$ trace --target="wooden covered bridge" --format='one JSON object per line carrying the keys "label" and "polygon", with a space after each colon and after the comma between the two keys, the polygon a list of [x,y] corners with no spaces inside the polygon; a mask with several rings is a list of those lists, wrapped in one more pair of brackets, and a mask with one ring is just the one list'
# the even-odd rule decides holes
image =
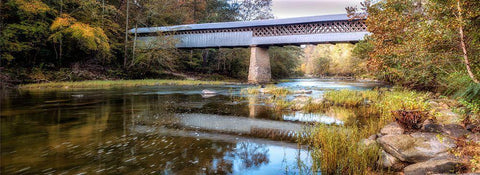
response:
{"label": "wooden covered bridge", "polygon": [[165,35],[172,35],[179,41],[176,45],[177,48],[191,49],[200,48],[246,47],[250,47],[251,51],[248,81],[254,83],[263,83],[271,81],[271,73],[269,56],[267,51],[269,46],[299,45],[310,44],[343,43],[354,43],[363,39],[366,34],[368,34],[364,20],[358,19],[353,20],[348,18],[346,14],[340,14],[336,15],[329,15],[281,19],[249,21],[214,23],[195,24],[161,27],[153,27],[132,29],[130,32],[139,34],[137,41],[145,43],[149,43],[158,39],[160,33],[162,33],[161,38]]}

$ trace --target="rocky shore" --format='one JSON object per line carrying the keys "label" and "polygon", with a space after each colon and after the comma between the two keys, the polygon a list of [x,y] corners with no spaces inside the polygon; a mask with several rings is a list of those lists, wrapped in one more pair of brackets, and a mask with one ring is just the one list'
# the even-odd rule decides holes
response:
{"label": "rocky shore", "polygon": [[402,172],[407,175],[440,174],[461,173],[469,159],[468,157],[455,155],[454,151],[458,146],[459,141],[480,143],[480,133],[471,132],[478,127],[473,125],[465,126],[446,122],[444,123],[431,119],[427,119],[422,124],[421,129],[415,130],[406,130],[396,122],[392,122],[381,129],[380,133],[373,135],[361,142],[367,146],[374,144],[378,144],[381,149],[381,155],[377,163],[384,168],[397,172]]}

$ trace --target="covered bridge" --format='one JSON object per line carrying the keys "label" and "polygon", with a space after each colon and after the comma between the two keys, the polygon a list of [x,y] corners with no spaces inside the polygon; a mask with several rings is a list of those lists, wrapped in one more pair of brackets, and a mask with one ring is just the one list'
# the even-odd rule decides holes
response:
{"label": "covered bridge", "polygon": [[152,42],[165,35],[173,35],[178,41],[175,47],[184,49],[205,48],[240,47],[251,47],[251,52],[249,74],[248,78],[249,82],[258,83],[262,83],[269,82],[271,78],[270,62],[267,50],[269,46],[299,45],[308,44],[343,43],[354,43],[363,39],[366,34],[368,34],[364,20],[360,19],[351,19],[345,14],[338,14],[334,15],[329,15],[281,19],[246,21],[214,23],[194,24],[173,26],[157,27],[139,28],[130,30],[131,33],[136,33],[140,36],[136,40],[146,43]]}

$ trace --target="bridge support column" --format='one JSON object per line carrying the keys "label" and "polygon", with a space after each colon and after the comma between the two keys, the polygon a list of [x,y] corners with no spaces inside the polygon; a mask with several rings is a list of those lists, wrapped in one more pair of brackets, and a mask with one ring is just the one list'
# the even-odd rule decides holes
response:
{"label": "bridge support column", "polygon": [[251,83],[267,83],[271,81],[271,73],[270,60],[268,52],[268,47],[263,47],[251,46],[250,49],[251,51],[249,67],[248,82]]}

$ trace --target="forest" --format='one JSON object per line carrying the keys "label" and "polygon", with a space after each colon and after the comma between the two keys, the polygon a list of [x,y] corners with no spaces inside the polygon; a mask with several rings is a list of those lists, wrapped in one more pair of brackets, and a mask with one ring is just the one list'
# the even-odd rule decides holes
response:
{"label": "forest", "polygon": [[[154,49],[136,48],[133,34],[126,32],[135,27],[163,26],[199,23],[272,19],[272,1],[247,0],[243,1],[201,0],[49,0],[9,0],[1,4],[1,68],[2,86],[10,86],[18,84],[61,81],[135,79],[181,79],[185,76],[196,76],[201,79],[216,80],[234,79],[245,80],[248,73],[249,50],[245,48],[235,48],[180,50],[172,48],[174,41],[164,42]],[[313,53],[307,53],[309,48],[304,48],[293,46],[270,48],[273,78],[299,77],[304,75],[319,76],[332,76],[337,75],[376,79],[392,84],[418,90],[426,90],[448,95],[460,96],[471,102],[479,99],[480,55],[480,2],[473,0],[388,0],[375,3],[366,0],[360,7],[349,7],[345,9],[352,18],[368,17],[366,21],[370,35],[358,44],[318,45]],[[302,59],[306,54],[312,55],[309,60]]]}
{"label": "forest", "polygon": [[[114,79],[179,78],[171,72],[180,72],[184,74],[209,75],[210,79],[245,79],[247,75],[249,50],[244,48],[226,49],[212,49],[178,50],[172,47],[173,41],[165,43],[157,49],[149,49],[135,48],[134,36],[126,31],[138,27],[165,26],[173,25],[230,21],[268,19],[273,18],[271,11],[271,1],[246,1],[196,0],[148,0],[144,1],[108,0],[99,1],[95,0],[80,1],[76,0],[45,1],[39,0],[9,0],[1,5],[1,35],[0,46],[2,51],[1,58],[2,79],[5,84],[37,83],[55,81],[73,81],[97,79]],[[277,50],[283,50],[285,54],[275,56],[274,71],[275,77],[291,75],[296,67],[299,49],[294,47],[288,47],[284,49],[274,48],[273,53]],[[289,65],[281,65],[285,59]]]}

